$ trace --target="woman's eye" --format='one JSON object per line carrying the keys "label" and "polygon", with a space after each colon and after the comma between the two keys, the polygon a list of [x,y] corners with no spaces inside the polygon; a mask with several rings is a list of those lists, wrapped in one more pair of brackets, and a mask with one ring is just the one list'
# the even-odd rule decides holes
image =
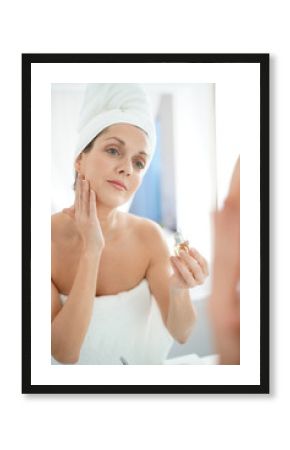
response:
{"label": "woman's eye", "polygon": [[145,168],[145,164],[141,161],[140,160],[135,162],[137,168],[141,170]]}
{"label": "woman's eye", "polygon": [[118,150],[115,148],[110,148],[106,150],[108,151],[107,152],[113,155],[119,154]]}

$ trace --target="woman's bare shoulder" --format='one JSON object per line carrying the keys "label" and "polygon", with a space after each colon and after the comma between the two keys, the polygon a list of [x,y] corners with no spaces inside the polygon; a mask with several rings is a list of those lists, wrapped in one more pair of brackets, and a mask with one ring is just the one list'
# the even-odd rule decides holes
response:
{"label": "woman's bare shoulder", "polygon": [[145,218],[133,215],[134,214],[128,214],[128,222],[142,239],[147,244],[153,242],[153,244],[164,241],[164,234],[162,229],[160,225],[152,220]]}
{"label": "woman's bare shoulder", "polygon": [[52,241],[55,241],[63,228],[64,224],[64,219],[63,214],[62,212],[58,212],[51,215],[51,235]]}
{"label": "woman's bare shoulder", "polygon": [[51,216],[51,237],[53,242],[56,243],[66,238],[70,238],[75,234],[75,230],[74,226],[73,221],[68,215],[62,212],[58,212],[52,215]]}

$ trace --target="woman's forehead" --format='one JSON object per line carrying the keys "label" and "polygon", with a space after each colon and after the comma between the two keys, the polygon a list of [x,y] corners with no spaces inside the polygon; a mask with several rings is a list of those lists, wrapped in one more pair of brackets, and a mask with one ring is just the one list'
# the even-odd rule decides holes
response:
{"label": "woman's forehead", "polygon": [[104,129],[101,133],[101,135],[105,134],[107,135],[111,135],[118,132],[119,133],[123,135],[127,135],[131,134],[132,135],[143,136],[147,136],[147,133],[141,128],[135,125],[126,123],[118,123],[109,126]]}

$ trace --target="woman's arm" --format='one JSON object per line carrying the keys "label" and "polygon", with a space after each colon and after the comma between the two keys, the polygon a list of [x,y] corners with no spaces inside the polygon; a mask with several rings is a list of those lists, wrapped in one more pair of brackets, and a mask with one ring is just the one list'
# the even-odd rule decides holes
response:
{"label": "woman's arm", "polygon": [[[159,306],[164,323],[173,338],[180,343],[185,343],[190,335],[196,319],[196,313],[193,307],[189,292],[189,288],[201,284],[208,273],[205,260],[195,251],[191,250],[190,255],[182,254],[178,257],[171,257],[165,239],[161,230],[156,224],[150,223],[150,248],[151,254],[150,263],[146,275],[152,292]],[[203,268],[197,261],[197,253],[199,259],[202,260]],[[195,278],[192,273],[195,273]]]}
{"label": "woman's arm", "polygon": [[212,324],[216,350],[219,356],[219,364],[240,364],[240,291],[239,287],[240,277],[240,158],[238,158],[233,174],[228,195],[222,208],[213,214],[214,230],[214,239],[215,237],[214,250],[212,292],[210,296],[208,307],[209,316]]}
{"label": "woman's arm", "polygon": [[[95,296],[100,259],[104,246],[104,240],[97,214],[95,193],[89,189],[89,183],[79,177],[77,183],[75,206],[71,210],[67,210],[67,214],[75,221],[75,225],[82,242],[82,249],[77,271],[71,291],[63,307],[61,307],[57,289],[52,282],[52,314],[51,337],[51,346],[52,354],[57,361],[64,363],[77,363],[81,347],[89,325],[92,313],[93,301]],[[52,264],[54,247],[52,244]]]}
{"label": "woman's arm", "polygon": [[51,337],[51,349],[53,357],[58,361],[62,363],[75,364],[78,360],[81,347],[91,319],[93,303],[96,291],[97,277],[99,266],[100,256],[95,253],[83,252],[80,258],[76,276],[70,293],[63,307],[57,309],[57,302],[59,305],[58,291],[52,282],[52,314]]}
{"label": "woman's arm", "polygon": [[177,289],[171,288],[169,294],[169,307],[167,321],[167,328],[170,333],[180,344],[184,344],[188,339],[191,333],[196,320],[196,312],[193,306],[188,289]]}

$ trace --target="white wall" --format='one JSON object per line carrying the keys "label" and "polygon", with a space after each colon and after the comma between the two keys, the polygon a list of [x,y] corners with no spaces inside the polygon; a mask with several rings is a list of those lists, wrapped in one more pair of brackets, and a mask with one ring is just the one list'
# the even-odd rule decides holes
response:
{"label": "white wall", "polygon": [[[216,154],[217,192],[218,207],[221,207],[225,198],[227,195],[231,178],[235,164],[239,155],[250,150],[247,145],[247,136],[241,134],[241,124],[248,122],[245,114],[250,104],[251,92],[248,85],[246,91],[243,87],[243,85],[237,86],[233,79],[233,83],[218,83],[216,86]],[[246,129],[250,129],[247,123]]]}
{"label": "white wall", "polygon": [[83,96],[85,85],[77,84],[53,84],[51,91],[51,117],[52,123],[51,144],[51,152],[52,158],[51,162],[52,180],[52,204],[51,208],[53,213],[73,203],[74,199],[74,193],[72,189],[72,185],[74,180],[74,171],[73,167],[74,157],[74,151],[77,140],[77,122]]}
{"label": "white wall", "polygon": [[196,247],[209,261],[211,257],[211,238],[210,213],[215,205],[216,177],[213,167],[215,159],[215,121],[214,98],[214,84],[193,84],[181,86],[174,96],[174,139],[176,152],[175,154],[177,218],[177,224],[193,247]]}

